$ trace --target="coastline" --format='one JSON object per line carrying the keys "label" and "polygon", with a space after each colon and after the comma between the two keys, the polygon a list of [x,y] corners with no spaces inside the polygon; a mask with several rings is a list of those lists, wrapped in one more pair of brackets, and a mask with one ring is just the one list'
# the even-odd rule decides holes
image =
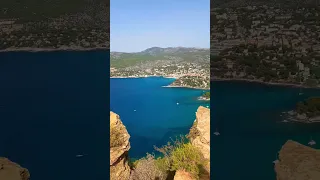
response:
{"label": "coastline", "polygon": [[210,90],[210,88],[202,88],[198,87],[184,86],[176,86],[166,85],[168,86],[163,86],[161,87],[168,88],[186,88],[191,89],[206,90]]}
{"label": "coastline", "polygon": [[285,120],[293,122],[303,123],[307,124],[314,123],[319,123],[320,121],[320,116],[309,117],[305,115],[307,114],[300,114],[295,111],[296,110],[290,110],[292,111],[284,112],[283,112],[285,117],[284,121]]}
{"label": "coastline", "polygon": [[201,96],[197,99],[200,101],[210,101],[210,98],[206,98],[202,96]]}
{"label": "coastline", "polygon": [[109,48],[105,47],[86,48],[82,47],[69,47],[51,48],[35,48],[26,47],[22,48],[9,48],[1,50],[0,49],[0,53],[3,52],[47,52],[64,51],[86,51],[103,50],[109,50]]}
{"label": "coastline", "polygon": [[145,78],[154,77],[158,77],[172,79],[177,79],[177,77],[163,76],[134,76],[130,77],[129,75],[129,77],[125,76],[113,76],[109,78],[114,79],[118,79],[116,78],[121,79],[129,78],[127,79],[132,78]]}
{"label": "coastline", "polygon": [[[134,78],[142,78],[157,77],[172,79],[177,79],[177,77],[167,76],[134,76],[130,77],[120,76],[114,76],[109,78],[114,79],[124,79],[129,78],[127,79]],[[210,88],[202,88],[198,87],[184,86],[176,86],[166,85],[168,86],[163,86],[161,87],[168,88],[186,88],[191,89],[206,90],[210,90]]]}
{"label": "coastline", "polygon": [[224,81],[236,81],[243,82],[258,83],[267,85],[282,86],[297,88],[314,89],[320,89],[320,87],[313,87],[300,84],[289,83],[283,82],[265,82],[261,80],[249,79],[241,79],[237,78],[233,79],[227,78],[214,78],[210,80],[213,81],[217,81],[215,82]]}

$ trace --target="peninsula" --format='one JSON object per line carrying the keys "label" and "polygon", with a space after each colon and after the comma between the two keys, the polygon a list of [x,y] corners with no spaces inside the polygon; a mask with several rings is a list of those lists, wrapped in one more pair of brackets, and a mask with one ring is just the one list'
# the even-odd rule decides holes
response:
{"label": "peninsula", "polygon": [[172,84],[166,87],[184,87],[202,89],[210,89],[210,50],[208,49],[191,48],[181,47],[171,47],[167,48],[153,47],[140,52],[134,53],[111,52],[110,56],[111,60],[110,77],[143,77],[158,76],[174,78],[177,79]]}
{"label": "peninsula", "polygon": [[302,101],[298,102],[295,109],[290,111],[286,113],[286,116],[287,120],[295,121],[305,123],[315,123],[320,122],[320,97],[312,97]]}

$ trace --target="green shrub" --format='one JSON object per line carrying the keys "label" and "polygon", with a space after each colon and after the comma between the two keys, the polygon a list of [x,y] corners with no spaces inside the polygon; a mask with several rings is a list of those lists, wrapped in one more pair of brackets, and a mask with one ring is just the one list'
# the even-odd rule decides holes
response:
{"label": "green shrub", "polygon": [[171,171],[172,170],[177,170],[182,169],[190,173],[196,177],[198,177],[200,171],[199,168],[202,164],[203,159],[201,154],[199,150],[190,143],[185,143],[187,144],[182,144],[181,146],[176,148],[172,153],[171,159],[172,159]]}
{"label": "green shrub", "polygon": [[172,144],[169,141],[167,145],[166,145],[160,148],[155,147],[156,150],[162,153],[164,157],[156,159],[156,164],[159,169],[170,171],[184,170],[192,174],[194,178],[198,179],[200,175],[201,171],[201,169],[205,164],[206,162],[202,155],[200,151],[189,142],[182,136],[181,135],[180,139],[176,139]]}

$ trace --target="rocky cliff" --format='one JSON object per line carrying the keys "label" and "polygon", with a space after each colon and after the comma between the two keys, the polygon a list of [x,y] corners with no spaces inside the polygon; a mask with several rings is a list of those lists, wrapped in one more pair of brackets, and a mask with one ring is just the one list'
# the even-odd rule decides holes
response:
{"label": "rocky cliff", "polygon": [[130,136],[127,131],[125,127],[121,121],[119,116],[116,114],[112,112],[110,112],[110,179],[113,180],[128,180],[130,176],[130,168],[128,162],[128,152],[130,148],[130,145],[129,140]]}
{"label": "rocky cliff", "polygon": [[[139,164],[136,166],[135,170],[130,170],[128,159],[128,152],[130,148],[129,138],[130,137],[125,127],[122,123],[119,116],[111,111],[110,114],[110,176],[111,180],[139,180],[152,179],[151,177],[159,176],[155,179],[164,179],[159,177],[160,172],[150,172],[151,169],[157,169],[154,167],[154,160],[151,156],[144,159],[139,162],[144,168],[139,168]],[[196,113],[196,119],[190,131],[189,136],[192,145],[198,148],[205,159],[209,163],[203,168],[204,170],[200,178],[202,180],[206,180],[210,179],[210,109],[200,106]],[[192,180],[194,179],[191,174],[181,169],[176,171],[174,176],[174,180]]]}
{"label": "rocky cliff", "polygon": [[298,143],[291,140],[288,140],[281,149],[279,153],[279,162],[275,164],[275,169],[277,176],[277,180],[320,180],[320,151]]}
{"label": "rocky cliff", "polygon": [[29,172],[27,169],[23,168],[19,165],[15,163],[10,161],[9,159],[0,157],[0,180],[29,180],[30,176]]}
{"label": "rocky cliff", "polygon": [[208,162],[206,168],[205,166],[205,170],[210,174],[210,109],[200,106],[197,111],[196,114],[196,119],[191,129],[190,130],[189,136],[191,143],[201,151],[204,157]]}

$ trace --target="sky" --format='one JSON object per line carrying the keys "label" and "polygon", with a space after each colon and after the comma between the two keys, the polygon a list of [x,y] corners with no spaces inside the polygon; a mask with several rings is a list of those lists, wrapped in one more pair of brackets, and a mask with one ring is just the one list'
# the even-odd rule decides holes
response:
{"label": "sky", "polygon": [[110,0],[110,45],[111,51],[124,52],[139,52],[151,47],[185,47],[208,48],[210,47],[210,0]]}

